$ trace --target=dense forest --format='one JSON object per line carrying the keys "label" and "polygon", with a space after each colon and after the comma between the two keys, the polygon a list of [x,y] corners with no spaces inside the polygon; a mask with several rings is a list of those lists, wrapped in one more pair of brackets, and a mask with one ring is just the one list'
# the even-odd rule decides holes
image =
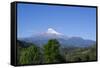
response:
{"label": "dense forest", "polygon": [[74,62],[89,61],[95,61],[97,59],[96,56],[96,45],[94,44],[90,47],[83,48],[81,47],[61,47],[61,44],[55,39],[50,39],[46,44],[41,47],[38,46],[32,43],[28,43],[21,41],[17,40],[17,62],[19,65],[22,64],[41,64],[56,63],[61,63]]}

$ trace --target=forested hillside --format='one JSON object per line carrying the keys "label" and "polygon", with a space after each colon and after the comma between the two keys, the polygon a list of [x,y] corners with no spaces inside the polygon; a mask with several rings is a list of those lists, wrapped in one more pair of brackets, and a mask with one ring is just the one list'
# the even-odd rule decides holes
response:
{"label": "forested hillside", "polygon": [[22,64],[39,64],[54,63],[61,63],[74,62],[89,61],[95,61],[97,59],[96,56],[96,45],[94,44],[90,46],[92,47],[84,47],[86,48],[80,47],[68,47],[64,48],[60,46],[63,46],[55,39],[51,39],[44,45],[42,46],[44,47],[39,47],[36,45],[32,43],[28,43],[21,41],[17,40],[17,61],[19,65]]}

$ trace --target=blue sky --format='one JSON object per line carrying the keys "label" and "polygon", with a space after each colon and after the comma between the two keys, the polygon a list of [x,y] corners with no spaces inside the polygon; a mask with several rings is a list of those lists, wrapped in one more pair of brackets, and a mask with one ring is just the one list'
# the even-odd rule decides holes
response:
{"label": "blue sky", "polygon": [[71,6],[60,6],[44,5],[28,4],[26,4],[18,3],[17,14],[17,32],[18,38],[22,38],[29,37],[34,34],[43,32],[47,31],[48,28],[52,28],[61,33],[65,34],[67,36],[71,37],[75,36],[85,38],[83,39],[87,39],[96,40],[96,8],[79,7]]}

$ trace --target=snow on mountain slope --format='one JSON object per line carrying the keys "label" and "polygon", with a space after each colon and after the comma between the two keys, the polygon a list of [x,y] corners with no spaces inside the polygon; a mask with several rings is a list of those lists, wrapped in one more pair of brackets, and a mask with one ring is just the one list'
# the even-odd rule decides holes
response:
{"label": "snow on mountain slope", "polygon": [[58,32],[52,28],[47,28],[49,29],[45,32],[31,36],[31,37],[20,39],[21,40],[26,42],[30,42],[35,44],[39,46],[41,46],[47,43],[49,39],[57,39],[63,47],[69,46],[72,47],[72,46],[75,47],[73,46],[80,47],[87,47],[93,45],[91,44],[95,44],[95,41],[89,40],[84,40],[83,38],[79,37],[70,37],[70,38],[63,34]]}

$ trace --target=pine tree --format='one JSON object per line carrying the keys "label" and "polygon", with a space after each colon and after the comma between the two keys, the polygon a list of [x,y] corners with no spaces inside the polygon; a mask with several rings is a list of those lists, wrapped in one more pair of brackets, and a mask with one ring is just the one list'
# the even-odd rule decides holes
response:
{"label": "pine tree", "polygon": [[51,41],[50,39],[46,45],[44,45],[44,55],[45,63],[57,63],[61,62],[61,57],[59,49],[60,45],[58,41],[55,39],[51,39]]}

